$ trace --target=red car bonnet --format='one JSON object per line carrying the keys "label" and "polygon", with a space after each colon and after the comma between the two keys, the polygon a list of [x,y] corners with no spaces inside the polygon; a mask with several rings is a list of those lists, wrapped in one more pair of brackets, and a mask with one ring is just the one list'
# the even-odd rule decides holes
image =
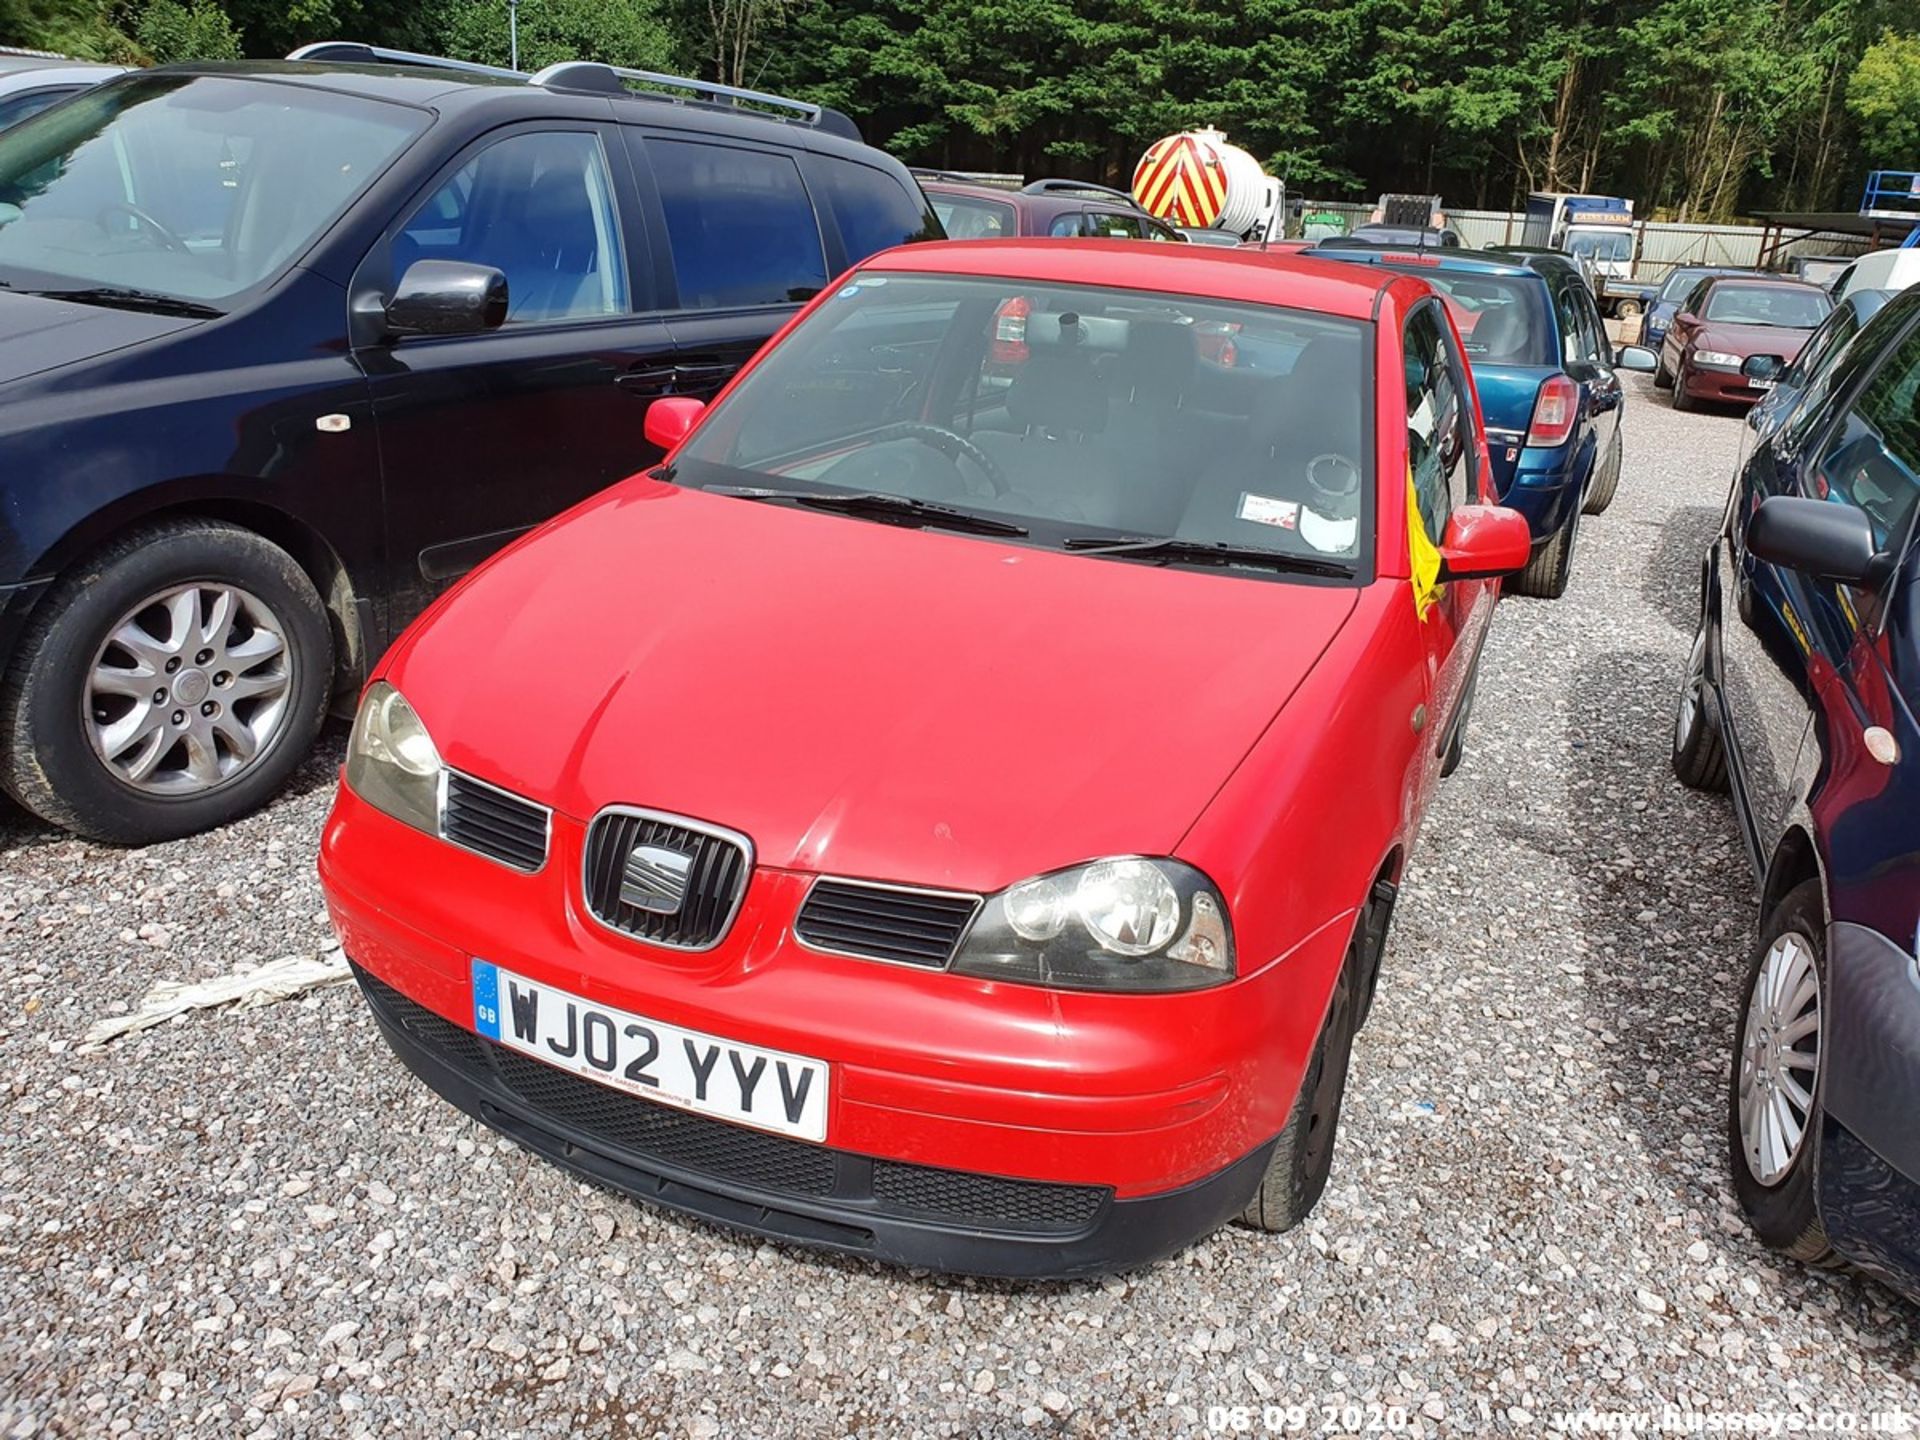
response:
{"label": "red car bonnet", "polygon": [[1354,589],[1077,556],[770,506],[634,478],[495,562],[396,648],[385,673],[413,702],[448,762],[582,819],[620,801],[720,821],[751,836],[761,864],[991,891],[1031,873],[1110,853],[1169,853],[1353,612]]}

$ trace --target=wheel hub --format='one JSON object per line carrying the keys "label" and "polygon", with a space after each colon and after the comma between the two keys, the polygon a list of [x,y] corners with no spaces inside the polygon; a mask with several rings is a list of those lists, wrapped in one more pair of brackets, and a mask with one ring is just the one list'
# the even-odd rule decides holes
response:
{"label": "wheel hub", "polygon": [[212,678],[204,671],[197,668],[191,668],[180,671],[172,685],[173,697],[178,704],[193,706],[205,701],[212,688]]}

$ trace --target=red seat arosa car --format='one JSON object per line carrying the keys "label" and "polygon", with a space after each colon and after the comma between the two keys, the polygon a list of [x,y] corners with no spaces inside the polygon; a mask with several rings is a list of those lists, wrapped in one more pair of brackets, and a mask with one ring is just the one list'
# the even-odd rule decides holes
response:
{"label": "red seat arosa car", "polygon": [[385,1038],[419,1076],[459,1107],[561,1165],[642,1198],[757,1233],[944,1271],[1075,1275],[1146,1263],[1242,1214],[1270,1230],[1298,1222],[1326,1182],[1351,1041],[1367,1010],[1395,892],[1431,788],[1458,755],[1474,669],[1503,575],[1528,559],[1525,520],[1485,503],[1492,481],[1475,396],[1448,313],[1423,281],[1386,271],[1232,251],[1097,240],[917,245],[861,265],[806,309],[705,414],[692,399],[654,400],[646,424],[670,462],[604,493],[506,551],[420,620],[388,654],[365,693],[319,862],[334,921]]}

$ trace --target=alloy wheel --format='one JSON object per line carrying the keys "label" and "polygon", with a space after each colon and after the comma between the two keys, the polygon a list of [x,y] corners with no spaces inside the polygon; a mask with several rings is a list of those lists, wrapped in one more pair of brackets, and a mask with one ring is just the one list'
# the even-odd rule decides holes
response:
{"label": "alloy wheel", "polygon": [[1750,1173],[1763,1187],[1777,1184],[1793,1167],[1807,1141],[1812,1122],[1820,1040],[1819,978],[1811,939],[1791,929],[1773,941],[1757,972],[1742,1031],[1738,1100],[1743,1155]]}
{"label": "alloy wheel", "polygon": [[185,798],[231,782],[268,750],[284,725],[296,678],[283,621],[254,595],[233,585],[198,581],[153,594],[122,615],[95,654],[83,699],[83,721],[95,754],[115,778],[143,794]]}
{"label": "alloy wheel", "polygon": [[1698,725],[1703,721],[1702,709],[1704,699],[1705,665],[1707,631],[1704,623],[1696,636],[1687,661],[1682,694],[1677,711],[1675,725],[1675,753],[1685,750]]}

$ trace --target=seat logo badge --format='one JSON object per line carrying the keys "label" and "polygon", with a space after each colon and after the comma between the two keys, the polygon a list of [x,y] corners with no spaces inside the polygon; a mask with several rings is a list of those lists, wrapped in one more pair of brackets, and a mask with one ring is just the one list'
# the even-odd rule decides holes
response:
{"label": "seat logo badge", "polygon": [[653,914],[673,915],[679,912],[687,893],[692,856],[679,851],[652,844],[634,846],[624,865],[620,897],[622,903]]}

